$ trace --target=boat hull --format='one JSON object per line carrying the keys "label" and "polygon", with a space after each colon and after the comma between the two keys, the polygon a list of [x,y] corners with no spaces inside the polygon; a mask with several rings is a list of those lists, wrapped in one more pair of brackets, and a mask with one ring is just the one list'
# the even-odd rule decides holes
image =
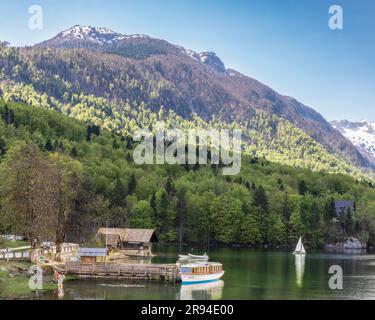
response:
{"label": "boat hull", "polygon": [[211,282],[216,281],[220,279],[224,274],[224,271],[220,271],[222,272],[211,274],[202,274],[204,275],[196,274],[181,274],[181,280],[182,284],[193,284]]}

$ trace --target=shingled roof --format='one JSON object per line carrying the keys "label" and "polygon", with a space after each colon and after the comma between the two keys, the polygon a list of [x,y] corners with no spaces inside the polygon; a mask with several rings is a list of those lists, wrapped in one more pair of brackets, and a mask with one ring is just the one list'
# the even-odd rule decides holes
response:
{"label": "shingled roof", "polygon": [[144,243],[149,242],[157,242],[158,240],[154,229],[139,229],[123,228],[125,229],[117,228],[101,228],[97,231],[99,235],[108,235],[108,238],[111,237],[111,241],[115,239],[116,235],[120,237],[121,241],[126,242],[137,242],[135,243],[142,242]]}

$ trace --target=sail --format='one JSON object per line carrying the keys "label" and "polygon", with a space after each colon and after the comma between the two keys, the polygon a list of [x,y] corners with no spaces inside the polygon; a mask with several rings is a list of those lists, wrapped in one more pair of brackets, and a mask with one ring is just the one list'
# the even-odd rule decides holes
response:
{"label": "sail", "polygon": [[298,242],[297,244],[294,252],[298,253],[299,252],[300,252],[303,245],[302,242],[302,238],[300,237]]}
{"label": "sail", "polygon": [[306,252],[302,242],[302,237],[300,237],[296,247],[294,253],[301,254],[305,254]]}

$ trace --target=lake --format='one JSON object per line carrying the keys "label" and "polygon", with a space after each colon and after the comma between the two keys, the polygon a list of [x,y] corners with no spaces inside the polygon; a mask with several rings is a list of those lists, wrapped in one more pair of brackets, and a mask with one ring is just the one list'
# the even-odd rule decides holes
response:
{"label": "lake", "polygon": [[[210,261],[218,261],[223,263],[225,274],[222,281],[207,284],[187,285],[174,284],[159,282],[144,282],[109,280],[81,280],[64,282],[64,299],[123,299],[127,300],[136,299],[145,300],[202,299],[206,300],[235,299],[375,299],[375,255],[364,252],[354,252],[330,253],[322,251],[318,251],[307,254],[304,258],[298,258],[288,252],[242,248],[210,248],[207,252],[210,257]],[[152,261],[156,263],[175,263],[179,251],[177,246],[158,246],[154,249],[157,255]],[[330,276],[328,272],[331,265],[340,265],[343,270],[343,290],[330,290],[328,284]],[[57,299],[57,292],[49,292],[38,296],[43,299]],[[197,254],[203,254],[205,250],[193,250]],[[185,253],[191,252],[189,247],[184,247]]]}

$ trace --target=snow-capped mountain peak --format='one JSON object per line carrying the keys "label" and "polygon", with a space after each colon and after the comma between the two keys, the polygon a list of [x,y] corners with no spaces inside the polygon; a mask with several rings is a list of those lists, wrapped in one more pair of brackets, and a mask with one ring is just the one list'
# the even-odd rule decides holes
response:
{"label": "snow-capped mountain peak", "polygon": [[58,37],[62,39],[69,39],[86,40],[99,43],[97,44],[109,44],[126,38],[126,36],[119,33],[113,31],[107,28],[99,27],[83,26],[77,25],[69,29],[60,33]]}
{"label": "snow-capped mountain peak", "polygon": [[108,28],[102,27],[83,26],[79,25],[75,25],[75,26],[67,30],[61,32],[55,37],[49,41],[50,44],[53,43],[58,47],[61,46],[61,47],[70,46],[66,44],[73,42],[84,42],[88,43],[92,45],[110,45],[122,40],[138,38],[148,38],[148,36],[142,34],[128,35],[122,34],[114,31]]}
{"label": "snow-capped mountain peak", "polygon": [[367,120],[363,120],[358,122],[352,122],[345,120],[339,121],[332,121],[331,123],[333,127],[341,132],[343,136],[350,140],[362,154],[375,164],[375,123]]}

